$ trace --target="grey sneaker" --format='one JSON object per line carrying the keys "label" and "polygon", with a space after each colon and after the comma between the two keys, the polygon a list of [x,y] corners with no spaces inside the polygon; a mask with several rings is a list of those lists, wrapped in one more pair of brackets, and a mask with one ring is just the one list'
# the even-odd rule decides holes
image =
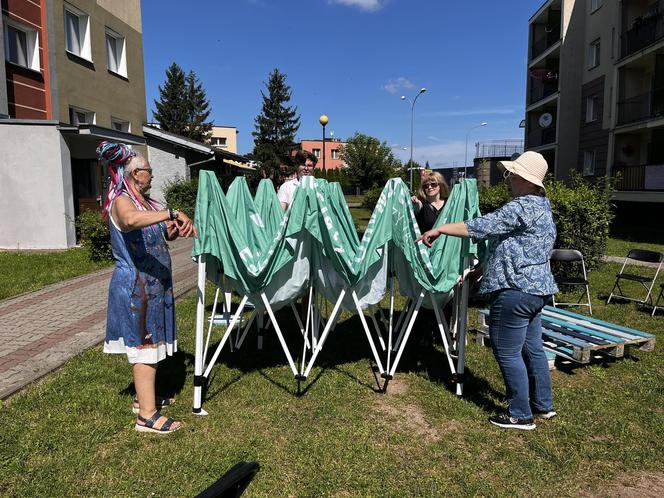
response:
{"label": "grey sneaker", "polygon": [[547,411],[541,411],[533,410],[533,414],[535,418],[543,420],[548,420],[553,418],[557,416],[557,412],[553,410]]}
{"label": "grey sneaker", "polygon": [[505,413],[501,414],[495,415],[489,418],[490,422],[495,425],[504,428],[517,429],[524,430],[534,430],[537,426],[533,423],[533,419],[523,419],[512,417]]}

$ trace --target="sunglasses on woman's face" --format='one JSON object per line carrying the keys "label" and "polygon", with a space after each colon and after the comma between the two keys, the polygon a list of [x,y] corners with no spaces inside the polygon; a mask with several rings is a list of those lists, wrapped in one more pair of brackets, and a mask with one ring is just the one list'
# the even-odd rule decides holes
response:
{"label": "sunglasses on woman's face", "polygon": [[438,184],[436,183],[426,183],[428,184],[424,184],[423,187],[425,189],[430,189],[438,187]]}

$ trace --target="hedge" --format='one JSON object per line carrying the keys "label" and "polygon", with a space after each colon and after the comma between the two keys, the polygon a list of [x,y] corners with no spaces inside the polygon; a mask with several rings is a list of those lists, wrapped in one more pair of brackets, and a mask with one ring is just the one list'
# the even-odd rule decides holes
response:
{"label": "hedge", "polygon": [[[613,217],[611,202],[612,186],[610,179],[599,180],[594,184],[589,183],[579,175],[574,175],[567,186],[563,181],[548,179],[545,184],[557,229],[557,239],[554,248],[577,249],[583,254],[587,269],[592,270],[599,266],[606,249],[610,223]],[[503,184],[480,189],[480,209],[482,213],[489,213],[506,203],[511,198]],[[569,271],[562,270],[565,266],[553,267],[554,273],[560,274],[578,271],[568,264]]]}
{"label": "hedge", "polygon": [[81,246],[87,251],[89,259],[96,262],[103,261],[109,261],[113,259],[111,248],[109,228],[107,223],[102,217],[101,212],[89,210],[85,210],[76,218],[76,225],[80,233]]}
{"label": "hedge", "polygon": [[198,179],[187,180],[180,177],[177,177],[167,183],[164,190],[164,196],[168,207],[182,211],[193,221],[195,210],[198,185]]}

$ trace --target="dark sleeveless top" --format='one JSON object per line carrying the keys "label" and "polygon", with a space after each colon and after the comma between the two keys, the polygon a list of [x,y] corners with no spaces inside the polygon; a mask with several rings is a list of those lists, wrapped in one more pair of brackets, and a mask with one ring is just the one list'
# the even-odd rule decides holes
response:
{"label": "dark sleeveless top", "polygon": [[416,220],[420,229],[420,232],[423,233],[433,228],[440,213],[441,209],[437,209],[430,203],[426,201],[422,201],[422,207],[416,216]]}

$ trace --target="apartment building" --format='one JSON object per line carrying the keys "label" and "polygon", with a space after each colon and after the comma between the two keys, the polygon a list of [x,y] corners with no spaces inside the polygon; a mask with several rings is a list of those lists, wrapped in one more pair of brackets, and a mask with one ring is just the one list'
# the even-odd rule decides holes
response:
{"label": "apartment building", "polygon": [[322,139],[309,139],[301,140],[300,145],[300,149],[310,152],[319,159],[316,166],[317,169],[322,169],[324,162],[326,170],[343,168],[346,166],[341,159],[341,149],[346,143],[337,138],[330,138],[325,140],[325,144],[324,161],[323,158],[323,143]]}
{"label": "apartment building", "polygon": [[2,22],[0,26],[0,47],[5,55],[5,63],[0,66],[0,166],[3,180],[0,184],[0,209],[12,215],[0,234],[0,248],[29,249],[72,247],[76,242],[74,219],[83,209],[100,209],[106,173],[98,163],[95,153],[96,145],[103,139],[126,142],[145,154],[145,141],[142,130],[146,115],[140,0],[7,0],[2,2]]}
{"label": "apartment building", "polygon": [[210,145],[215,148],[237,154],[237,137],[238,131],[236,127],[227,126],[213,125],[210,140]]}
{"label": "apartment building", "polygon": [[525,149],[541,152],[547,159],[557,179],[568,179],[572,170],[590,178],[619,175],[614,197],[625,210],[633,203],[640,203],[639,209],[647,208],[642,203],[654,203],[660,208],[664,200],[664,64],[664,0],[547,0],[529,20]]}

